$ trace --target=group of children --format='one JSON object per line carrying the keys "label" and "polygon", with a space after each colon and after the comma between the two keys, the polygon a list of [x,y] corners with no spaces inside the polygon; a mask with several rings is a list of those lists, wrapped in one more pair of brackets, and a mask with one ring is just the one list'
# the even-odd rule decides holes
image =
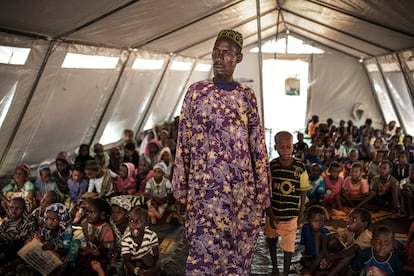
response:
{"label": "group of children", "polygon": [[[306,213],[308,222],[303,225],[301,231],[301,243],[305,247],[301,261],[302,267],[300,273],[304,275],[317,275],[321,273],[328,275],[361,275],[382,275],[404,275],[401,260],[392,252],[394,241],[394,231],[386,225],[377,226],[372,234],[369,228],[371,224],[371,216],[368,210],[362,207],[372,199],[381,200],[394,207],[392,200],[396,197],[385,197],[383,191],[387,189],[395,189],[394,184],[384,184],[376,178],[385,179],[390,183],[391,164],[385,161],[380,164],[381,174],[375,177],[370,188],[363,177],[363,165],[359,162],[353,162],[350,168],[349,176],[343,180],[340,175],[343,170],[342,165],[337,161],[330,161],[328,170],[324,174],[322,165],[314,162],[308,166],[300,160],[293,157],[294,150],[293,137],[289,132],[282,131],[275,134],[275,148],[280,156],[270,162],[272,189],[271,205],[266,211],[266,222],[264,230],[273,267],[272,275],[279,275],[278,262],[276,251],[278,245],[284,254],[283,276],[289,274],[292,255],[295,251],[296,229],[303,223],[303,219]],[[330,214],[325,207],[332,207],[332,215],[348,215],[348,220],[345,230],[338,233],[331,233],[324,225],[325,220],[329,219]],[[343,211],[342,204],[347,205],[353,209],[347,214]],[[279,244],[279,237],[283,238]]]}
{"label": "group of children", "polygon": [[293,155],[304,162],[307,167],[312,188],[308,193],[307,205],[320,204],[331,209],[333,215],[345,215],[343,205],[357,208],[362,207],[370,208],[379,206],[384,207],[391,212],[394,219],[407,214],[410,219],[414,219],[413,207],[414,189],[414,146],[411,135],[404,135],[401,128],[395,126],[395,122],[391,122],[381,130],[371,128],[372,121],[368,118],[365,124],[358,129],[350,120],[346,128],[344,120],[338,128],[328,119],[326,124],[320,124],[317,116],[314,116],[309,126],[312,136],[310,148],[305,141],[303,133],[298,133],[298,142],[294,144]]}
{"label": "group of children", "polygon": [[[24,244],[36,238],[43,243],[42,249],[51,251],[61,258],[64,264],[55,271],[56,275],[73,275],[74,271],[88,275],[160,275],[159,247],[157,234],[148,227],[149,223],[155,224],[169,213],[166,219],[169,224],[173,218],[183,225],[183,217],[175,211],[175,202],[171,194],[171,185],[170,180],[173,158],[169,147],[159,148],[160,142],[149,139],[146,154],[120,162],[117,171],[110,169],[111,164],[115,163],[99,143],[94,146],[95,157],[89,156],[89,148],[82,144],[79,149],[79,153],[74,162],[68,161],[65,154],[59,153],[56,159],[56,171],[52,172],[48,165],[39,166],[36,178],[32,180],[30,168],[26,165],[17,165],[11,183],[3,187],[0,194],[2,209],[2,222],[0,226],[0,274],[7,273],[6,265],[11,264],[11,273],[16,272],[13,262],[16,258],[16,252],[22,248]],[[131,148],[135,153],[128,154],[132,158],[137,152],[137,145],[132,142],[130,131],[126,131],[126,137],[121,146],[125,153],[120,155],[129,158],[127,152]],[[138,165],[133,165],[136,160]]]}

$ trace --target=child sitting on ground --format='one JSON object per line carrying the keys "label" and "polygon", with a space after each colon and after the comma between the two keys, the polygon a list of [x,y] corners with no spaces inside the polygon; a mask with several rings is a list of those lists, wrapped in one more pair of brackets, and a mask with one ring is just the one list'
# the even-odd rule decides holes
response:
{"label": "child sitting on ground", "polygon": [[312,144],[314,145],[311,145],[307,154],[305,155],[304,162],[307,167],[308,170],[310,170],[310,167],[315,163],[319,164],[321,168],[322,173],[325,169],[322,161],[318,154],[316,145]]}
{"label": "child sitting on ground", "polygon": [[98,143],[96,143],[93,148],[94,150],[95,155],[94,158],[99,164],[103,169],[107,169],[109,166],[109,162],[110,158],[108,154],[104,151],[104,148],[102,144]]}
{"label": "child sitting on ground", "polygon": [[371,181],[374,177],[379,175],[380,174],[379,165],[380,167],[380,162],[384,160],[386,155],[386,151],[384,150],[378,150],[375,155],[374,160],[371,161],[368,166],[368,182],[371,183]]}
{"label": "child sitting on ground", "polygon": [[[72,230],[71,219],[68,210],[65,205],[59,203],[55,203],[48,206],[45,211],[45,222],[40,232],[41,241],[43,241],[42,250],[48,250],[53,252],[57,255],[63,260],[68,253],[71,245],[72,237]],[[65,264],[60,269],[61,273],[65,268]],[[70,260],[74,262],[74,259]]]}
{"label": "child sitting on ground", "polygon": [[51,171],[49,165],[45,164],[43,164],[38,167],[36,180],[34,186],[35,184],[35,189],[36,199],[39,203],[40,202],[45,194],[50,191],[59,191],[57,184],[53,178],[52,180]]}
{"label": "child sitting on ground", "polygon": [[0,197],[2,206],[5,210],[8,210],[10,205],[13,198],[18,197],[22,197],[28,200],[30,204],[29,208],[29,212],[33,211],[35,204],[35,188],[33,183],[29,179],[31,172],[30,168],[25,164],[21,164],[16,167],[14,173],[11,183],[7,185],[2,188],[2,193],[0,193]]}
{"label": "child sitting on ground", "polygon": [[391,209],[392,213],[392,218],[397,218],[398,216],[397,212],[398,204],[399,188],[399,184],[398,180],[391,176],[392,165],[390,161],[384,159],[380,164],[380,175],[373,178],[370,186],[371,190],[376,195],[373,197],[371,202],[377,206],[388,207],[387,209]]}
{"label": "child sitting on ground", "polygon": [[298,132],[297,135],[298,142],[294,144],[294,152],[293,150],[294,157],[302,161],[304,161],[304,158],[307,153],[308,153],[309,147],[304,141],[304,134],[300,132]]}
{"label": "child sitting on ground", "polygon": [[378,225],[374,230],[371,243],[373,247],[360,251],[351,264],[351,268],[353,275],[380,275],[397,276],[404,275],[403,266],[398,257],[393,253],[394,239],[394,232],[388,225]]}
{"label": "child sitting on ground", "polygon": [[323,257],[320,263],[320,267],[328,270],[327,275],[332,276],[339,274],[342,275],[347,275],[349,264],[359,251],[370,247],[371,243],[372,233],[367,229],[371,224],[371,215],[366,209],[358,208],[359,209],[354,209],[350,212],[348,221],[346,225],[346,229],[340,232],[339,233],[336,238],[329,238],[328,243],[327,250],[320,253]]}
{"label": "child sitting on ground", "polygon": [[346,177],[350,175],[350,171],[353,163],[358,162],[358,153],[357,149],[352,149],[349,153],[349,157],[345,160],[343,165],[344,167],[344,177]]}
{"label": "child sitting on ground", "polygon": [[78,198],[82,196],[88,189],[88,181],[84,178],[84,174],[83,169],[79,164],[75,164],[74,168],[71,175],[70,179],[67,181],[69,192],[70,197],[73,204],[77,202]]}
{"label": "child sitting on ground", "polygon": [[324,225],[325,221],[325,210],[321,206],[317,205],[313,205],[307,210],[307,214],[308,222],[303,225],[301,232],[301,237],[300,244],[305,246],[300,261],[303,267],[302,271],[302,275],[313,275],[317,269],[318,270],[321,259],[321,255],[322,247],[328,245],[323,240],[324,235],[331,233]]}
{"label": "child sitting on ground", "polygon": [[407,151],[401,150],[403,151],[398,152],[398,160],[396,164],[395,164],[393,168],[391,168],[392,172],[392,176],[396,178],[399,182],[400,181],[404,178],[408,177],[409,174],[410,164],[408,164],[409,152]]}
{"label": "child sitting on ground", "polygon": [[153,171],[154,176],[146,183],[145,191],[145,195],[146,199],[148,199],[147,203],[148,207],[148,213],[150,220],[152,224],[156,224],[157,220],[161,219],[165,213],[167,209],[169,201],[172,199],[171,187],[171,183],[168,179],[164,177],[167,169],[164,163],[160,162],[154,166]]}
{"label": "child sitting on ground", "polygon": [[114,236],[113,231],[109,223],[109,219],[111,212],[111,207],[103,198],[94,198],[90,200],[89,199],[86,211],[87,220],[82,221],[82,230],[86,240],[86,246],[80,248],[78,262],[81,272],[90,273],[93,269],[90,262],[93,260],[99,261],[105,269],[110,262],[110,257],[114,250]]}
{"label": "child sitting on ground", "polygon": [[32,238],[35,232],[35,224],[33,220],[27,211],[29,203],[22,197],[16,197],[11,200],[8,212],[9,216],[0,226],[0,263],[4,262],[8,259],[12,260],[17,258],[16,253],[24,244],[24,242]]}
{"label": "child sitting on ground", "polygon": [[344,216],[347,214],[343,210],[341,199],[341,194],[343,182],[343,178],[339,176],[341,170],[341,166],[338,162],[334,161],[329,164],[328,175],[324,176],[325,190],[325,196],[323,206],[328,207],[326,206],[332,207],[332,215],[337,216]]}
{"label": "child sitting on ground", "polygon": [[316,163],[313,163],[310,168],[309,175],[309,183],[312,188],[311,190],[307,191],[307,199],[309,200],[306,204],[306,206],[317,205],[321,203],[325,195],[325,184],[324,179],[321,175],[322,171],[320,165]]}
{"label": "child sitting on ground", "polygon": [[356,162],[352,164],[350,176],[346,177],[343,184],[342,191],[342,198],[348,206],[358,208],[362,207],[372,200],[373,197],[375,197],[375,192],[369,191],[369,187],[365,179],[362,178],[362,166],[360,162]]}
{"label": "child sitting on ground", "polygon": [[58,203],[58,194],[54,191],[48,191],[40,202],[40,206],[34,210],[31,214],[32,217],[36,225],[37,230],[41,231],[39,230],[43,227],[45,220],[45,211],[48,206],[54,203]]}
{"label": "child sitting on ground", "polygon": [[146,210],[139,207],[134,207],[129,213],[129,229],[130,231],[125,234],[122,240],[122,246],[121,253],[129,275],[158,275],[160,268],[159,246],[157,234],[149,229],[147,225],[148,221],[148,214]]}
{"label": "child sitting on ground", "polygon": [[[135,171],[135,167],[133,163],[128,162],[126,163],[122,163],[120,167],[119,172],[117,179],[116,185],[114,186],[116,195],[120,195],[124,193],[131,194],[133,194],[137,192],[136,188]],[[127,187],[132,187],[129,189],[124,189]]]}

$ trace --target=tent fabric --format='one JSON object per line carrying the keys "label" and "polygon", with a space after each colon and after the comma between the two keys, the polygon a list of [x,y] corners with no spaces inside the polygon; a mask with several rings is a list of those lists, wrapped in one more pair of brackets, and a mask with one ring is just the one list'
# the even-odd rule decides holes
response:
{"label": "tent fabric", "polygon": [[[244,61],[235,70],[235,78],[256,89],[259,106],[266,100],[261,90],[261,77],[257,54],[249,52],[258,42],[258,11],[261,25],[260,36],[263,41],[283,37],[288,31],[305,42],[325,50],[325,55],[309,57],[311,68],[309,79],[307,116],[319,113],[322,120],[334,112],[338,118],[354,119],[354,110],[363,110],[361,120],[370,117],[379,125],[384,121],[395,120],[409,132],[414,132],[413,93],[414,82],[413,75],[414,23],[411,18],[414,11],[414,2],[407,0],[390,1],[382,0],[347,1],[331,0],[205,0],[201,1],[181,0],[147,0],[35,1],[16,0],[4,2],[0,11],[0,46],[24,47],[31,50],[25,65],[0,64],[0,101],[12,101],[7,113],[2,109],[0,115],[4,120],[0,127],[0,177],[9,174],[17,163],[24,162],[34,165],[53,160],[57,152],[64,151],[74,154],[80,143],[113,143],[121,138],[123,129],[130,128],[139,131],[173,118],[178,114],[185,91],[190,83],[210,77],[211,70],[198,70],[198,65],[211,64],[210,54],[218,30],[230,28],[236,29],[244,35]],[[101,69],[61,68],[68,53],[102,56],[116,58],[115,69]],[[138,59],[162,60],[162,68],[147,70],[132,68]],[[175,69],[176,64],[188,64],[185,69]]]}

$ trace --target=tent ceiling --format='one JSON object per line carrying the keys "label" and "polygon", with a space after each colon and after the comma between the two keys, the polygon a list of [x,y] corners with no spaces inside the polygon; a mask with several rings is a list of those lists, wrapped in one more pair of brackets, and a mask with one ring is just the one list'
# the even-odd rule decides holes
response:
{"label": "tent ceiling", "polygon": [[[246,38],[246,45],[257,42],[256,11],[256,0],[238,0],[234,1],[216,0],[195,1],[191,0],[161,0],[157,1],[147,0],[132,0],[48,1],[43,0],[35,1],[16,0],[3,3],[0,13],[0,30],[2,31],[95,45],[100,45],[121,48],[144,48],[169,53],[177,53],[188,56],[200,57],[209,53],[215,34],[222,28],[234,28],[242,32]],[[409,48],[414,46],[414,23],[411,18],[414,11],[414,1],[406,0],[393,1],[381,0],[350,0],[346,1],[332,0],[262,0],[260,3],[262,39],[275,37],[278,12],[281,11],[281,25],[278,31],[283,32],[287,29],[311,40],[319,41],[327,46],[356,57],[376,56]]]}

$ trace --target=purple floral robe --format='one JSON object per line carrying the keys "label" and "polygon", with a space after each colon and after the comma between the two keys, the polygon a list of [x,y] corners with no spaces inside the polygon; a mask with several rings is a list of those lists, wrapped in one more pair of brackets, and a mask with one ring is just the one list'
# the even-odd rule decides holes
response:
{"label": "purple floral robe", "polygon": [[186,265],[186,275],[249,275],[253,255],[261,225],[263,210],[270,205],[269,164],[263,129],[258,112],[256,98],[253,90],[242,84],[237,83],[236,88],[230,91],[219,89],[210,79],[190,85],[185,97],[180,117],[174,173],[172,181],[172,188],[175,198],[181,203],[186,205],[186,233],[189,244],[189,254]]}

